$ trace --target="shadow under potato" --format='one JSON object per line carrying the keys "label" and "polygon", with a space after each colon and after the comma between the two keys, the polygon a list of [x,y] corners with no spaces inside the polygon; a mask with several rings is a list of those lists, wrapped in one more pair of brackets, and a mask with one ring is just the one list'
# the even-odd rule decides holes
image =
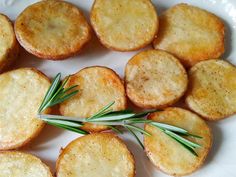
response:
{"label": "shadow under potato", "polygon": [[149,160],[144,151],[139,145],[140,144],[137,144],[135,140],[124,140],[126,144],[128,147],[128,149],[132,149],[132,151],[131,151],[135,159],[135,165],[136,173],[136,177],[154,177],[155,168]]}
{"label": "shadow under potato", "polygon": [[210,163],[213,161],[214,161],[215,156],[217,155],[220,150],[222,142],[223,142],[224,136],[223,138],[223,133],[219,126],[218,125],[217,126],[218,122],[207,122],[207,123],[211,129],[213,138],[213,142],[212,147],[213,147],[215,148],[211,148],[211,149],[206,159],[204,167],[205,167]]}
{"label": "shadow under potato", "polygon": [[34,151],[43,150],[49,148],[51,146],[50,141],[61,135],[66,130],[49,125],[46,124],[45,126],[37,137],[36,137],[28,144],[21,149],[26,150]]}
{"label": "shadow under potato", "polygon": [[84,56],[87,56],[85,57],[84,58],[85,59],[87,60],[88,58],[93,59],[97,59],[102,57],[112,51],[110,51],[110,50],[106,48],[102,45],[94,32],[92,30],[92,35],[91,39],[84,47],[78,55],[79,55],[78,57],[82,56],[80,59],[83,59],[83,57]]}
{"label": "shadow under potato", "polygon": [[14,63],[10,66],[8,70],[18,69],[19,68],[30,67],[39,68],[43,63],[45,59],[42,59],[38,58],[35,56],[26,51],[24,48],[20,47],[20,51],[19,56]]}

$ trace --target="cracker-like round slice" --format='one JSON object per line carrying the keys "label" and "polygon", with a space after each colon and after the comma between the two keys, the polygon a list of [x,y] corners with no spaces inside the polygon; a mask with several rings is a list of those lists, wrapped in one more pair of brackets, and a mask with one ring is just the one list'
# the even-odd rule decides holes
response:
{"label": "cracker-like round slice", "polygon": [[[40,132],[44,125],[44,122],[36,118],[37,112],[40,105],[50,85],[49,79],[43,74],[35,69],[29,68],[23,68],[15,70],[0,75],[0,114],[0,150],[13,149],[18,148],[24,145],[37,135]],[[49,113],[50,109],[44,112]]]}
{"label": "cracker-like round slice", "polygon": [[155,49],[160,49],[165,50],[171,53],[180,59],[183,64],[187,67],[193,66],[195,64],[200,61],[220,57],[224,52],[224,23],[215,15],[211,13],[197,7],[185,4],[179,4],[169,9],[160,16],[160,25],[158,34],[153,44]]}
{"label": "cracker-like round slice", "polygon": [[15,24],[15,30],[17,38],[20,43],[27,51],[40,58],[56,60],[65,59],[71,56],[78,54],[83,46],[90,40],[91,36],[91,32],[90,27],[81,11],[75,6],[67,2],[54,0],[48,0],[46,1],[41,1],[27,7],[17,18]]}
{"label": "cracker-like round slice", "polygon": [[62,152],[59,157],[57,161],[56,170],[57,177],[90,177],[94,176],[109,177],[135,177],[135,164],[134,159],[131,153],[127,148],[123,141],[115,135],[110,133],[96,133],[81,137],[71,142]]}
{"label": "cracker-like round slice", "polygon": [[102,44],[108,48],[115,50],[122,51],[127,51],[136,50],[144,47],[153,41],[158,29],[158,17],[155,8],[150,0],[95,0],[92,8],[90,17],[92,26],[96,33]]}
{"label": "cracker-like round slice", "polygon": [[19,52],[19,45],[16,39],[12,23],[8,17],[2,14],[0,14],[0,24],[1,28],[0,33],[0,72],[4,71],[9,65],[17,59]]}
{"label": "cracker-like round slice", "polygon": [[[108,68],[99,66],[94,66],[92,67],[84,68],[75,74],[70,76],[68,83],[65,87],[69,87],[74,85],[78,85],[79,93],[70,99],[60,104],[60,111],[62,115],[76,117],[87,118],[98,112],[102,108],[115,100],[115,104],[110,108],[114,111],[117,111],[126,109],[127,103],[125,91],[124,86],[121,80],[117,74],[112,70]],[[106,126],[90,124],[91,123],[87,123],[81,128],[90,132],[96,132],[106,130],[107,128]]]}
{"label": "cracker-like round slice", "polygon": [[164,123],[182,128],[190,132],[189,133],[197,135],[203,138],[195,138],[189,137],[188,139],[192,141],[201,145],[202,147],[194,149],[198,156],[194,155],[179,143],[167,135],[159,129],[151,125],[145,125],[145,130],[149,132],[153,136],[144,136],[144,142],[145,150],[147,155],[151,161],[157,168],[166,173],[170,175],[177,176],[182,176],[187,175],[195,171],[203,164],[206,157],[211,147],[212,143],[212,135],[210,130],[207,124],[197,115],[189,111],[179,108],[168,108],[161,112],[152,113],[148,117],[148,119],[161,123]]}
{"label": "cracker-like round slice", "polygon": [[125,73],[126,93],[130,100],[135,104],[140,107],[147,108],[160,108],[168,106],[178,101],[180,97],[184,94],[187,88],[187,83],[188,81],[186,72],[184,68],[178,60],[173,56],[163,51],[157,50],[148,50],[140,53],[136,55],[131,59],[129,61],[126,66]]}
{"label": "cracker-like round slice", "polygon": [[226,61],[220,60],[209,60],[207,61],[203,61],[197,64],[189,70],[189,75],[190,83],[189,89],[187,93],[186,102],[189,108],[203,117],[208,120],[219,120],[227,117],[231,115],[236,113],[236,67]]}
{"label": "cracker-like round slice", "polygon": [[16,151],[6,151],[4,152],[0,152],[0,169],[1,173],[0,176],[3,177],[53,177],[48,166],[43,163],[40,159],[30,154],[25,153]]}

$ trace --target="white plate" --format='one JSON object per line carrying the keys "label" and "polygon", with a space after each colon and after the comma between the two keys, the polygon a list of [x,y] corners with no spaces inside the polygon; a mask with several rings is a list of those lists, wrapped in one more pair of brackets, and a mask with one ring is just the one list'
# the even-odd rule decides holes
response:
{"label": "white plate", "polygon": [[[61,72],[65,75],[77,72],[79,70],[87,66],[98,65],[104,65],[116,70],[122,77],[125,64],[136,52],[129,52],[123,53],[111,51],[105,48],[94,38],[93,40],[80,55],[68,60],[55,62],[37,59],[31,55],[22,50],[21,56],[19,60],[16,64],[16,67],[35,67],[42,71],[49,76],[53,77],[56,73]],[[210,123],[214,136],[214,140],[213,147],[203,167],[193,174],[192,177],[236,177],[236,122],[236,116],[219,122]],[[182,2],[186,2],[190,4],[195,5],[208,10],[218,15],[224,20],[226,27],[226,52],[223,57],[236,65],[236,0],[170,0],[153,0],[159,14],[164,10],[173,5]],[[46,126],[40,135],[29,145],[22,150],[35,154],[51,167],[52,170],[55,171],[55,162],[59,154],[60,149],[68,144],[72,140],[78,137],[80,135],[74,133],[55,128],[50,126]],[[136,161],[137,177],[163,177],[167,176],[153,167],[141,149],[130,135],[125,134],[123,137],[132,153],[134,154]],[[16,17],[26,6],[38,1],[36,0],[0,0],[0,12],[6,14],[14,21]],[[68,0],[77,5],[85,14],[88,18],[90,9],[93,2],[93,0]]]}

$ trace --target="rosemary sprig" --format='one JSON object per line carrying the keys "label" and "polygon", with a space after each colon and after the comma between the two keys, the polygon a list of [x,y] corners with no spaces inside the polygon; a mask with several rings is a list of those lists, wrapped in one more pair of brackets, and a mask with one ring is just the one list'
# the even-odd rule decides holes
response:
{"label": "rosemary sprig", "polygon": [[117,126],[123,127],[129,131],[135,138],[142,148],[145,148],[141,141],[138,137],[136,133],[143,134],[147,136],[153,136],[148,132],[136,125],[143,124],[149,124],[160,129],[162,131],[167,135],[187,149],[188,151],[197,156],[195,149],[202,146],[183,137],[184,136],[188,136],[196,138],[203,138],[197,135],[191,134],[186,130],[182,128],[167,124],[163,123],[156,122],[143,118],[150,113],[158,111],[156,110],[150,110],[139,113],[135,113],[131,110],[114,111],[110,108],[116,103],[112,102],[105,106],[92,116],[88,118],[80,118],[63,116],[57,115],[53,115],[43,114],[43,111],[50,107],[63,102],[69,99],[75,95],[80,91],[76,90],[77,85],[75,85],[65,89],[64,87],[68,81],[69,77],[66,78],[64,82],[61,82],[61,73],[57,74],[52,83],[52,84],[47,92],[43,101],[39,108],[37,117],[51,125],[78,133],[83,134],[89,134],[80,128],[86,123],[93,123],[99,125],[106,125],[114,131],[118,133],[123,133]]}
{"label": "rosemary sprig", "polygon": [[59,81],[61,80],[61,73],[58,73],[54,79],[45,96],[42,103],[39,108],[38,111],[39,115],[41,113],[48,108],[58,104],[66,100],[70,99],[70,98],[78,93],[78,90],[72,91],[73,89],[77,87],[77,85],[72,86],[66,89],[64,87],[68,81],[69,77],[69,75],[63,82]]}
{"label": "rosemary sprig", "polygon": [[[74,90],[74,91],[72,90],[78,86],[76,85],[75,85],[65,89],[64,87],[68,81],[69,77],[69,75],[62,83],[61,80],[61,73],[58,73],[53,80],[53,81],[46,94],[38,110],[38,117],[41,117],[43,111],[53,106],[63,102],[66,100],[70,99],[70,98],[75,95],[80,91],[76,90]],[[79,127],[83,126],[77,122],[65,121],[66,120],[56,122],[52,120],[47,120],[46,122],[51,125],[53,125],[57,127],[62,128],[75,132],[82,134],[87,134],[89,133],[79,128]]]}
{"label": "rosemary sprig", "polygon": [[[133,124],[137,124],[150,123],[150,120],[148,120],[144,118],[140,118],[140,113],[137,114],[129,110],[119,111],[112,111],[111,107],[116,103],[112,102],[107,105],[100,110],[92,116],[89,118],[82,118],[70,117],[55,115],[39,114],[38,117],[46,122],[49,122],[51,125],[54,124],[57,126],[63,125],[70,126],[74,129],[77,128],[80,134],[81,130],[79,127],[80,127],[85,123],[93,123],[99,125],[104,125],[108,126],[114,131],[121,134],[121,130],[114,126],[121,126],[128,130],[130,133],[131,131],[133,136],[138,140],[139,144],[143,147],[142,143],[134,132],[135,132],[147,135],[147,136],[151,136],[151,134],[143,129]],[[146,112],[141,115],[145,116],[151,112],[153,112],[153,110],[150,111],[144,111]]]}

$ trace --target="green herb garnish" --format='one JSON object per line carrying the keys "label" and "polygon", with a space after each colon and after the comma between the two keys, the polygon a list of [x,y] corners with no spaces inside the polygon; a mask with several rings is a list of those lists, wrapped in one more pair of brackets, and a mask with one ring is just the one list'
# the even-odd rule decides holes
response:
{"label": "green herb garnish", "polygon": [[51,125],[78,133],[83,134],[89,134],[80,128],[86,123],[93,123],[99,125],[105,125],[112,129],[115,133],[122,133],[122,129],[121,131],[118,127],[122,127],[129,131],[135,138],[142,148],[145,148],[141,141],[138,137],[136,133],[140,133],[148,136],[152,136],[151,134],[142,128],[137,125],[144,124],[149,124],[158,128],[162,131],[167,135],[185,147],[188,151],[197,156],[195,149],[202,146],[189,140],[184,138],[183,136],[188,136],[198,138],[203,138],[196,135],[191,134],[186,130],[175,126],[148,120],[144,117],[151,113],[159,110],[150,110],[139,113],[135,113],[131,110],[114,111],[110,108],[115,104],[115,102],[111,102],[89,118],[80,118],[64,116],[43,114],[43,111],[48,108],[63,102],[69,99],[75,95],[80,91],[76,89],[77,85],[75,85],[65,89],[65,86],[68,81],[69,77],[66,78],[64,82],[61,82],[61,75],[59,72],[54,79],[49,89],[46,94],[44,99],[38,111],[38,118],[46,122]]}

